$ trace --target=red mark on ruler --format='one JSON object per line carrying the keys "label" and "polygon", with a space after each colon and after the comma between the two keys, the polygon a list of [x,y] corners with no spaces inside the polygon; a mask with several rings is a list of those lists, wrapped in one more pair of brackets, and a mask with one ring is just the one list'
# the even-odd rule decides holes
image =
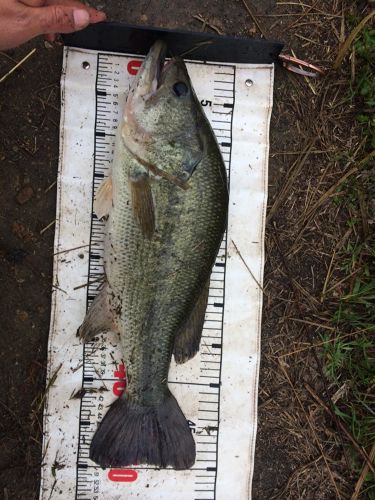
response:
{"label": "red mark on ruler", "polygon": [[108,479],[114,482],[133,482],[137,480],[138,476],[138,474],[136,470],[128,469],[111,469],[108,473]]}
{"label": "red mark on ruler", "polygon": [[142,63],[142,61],[140,60],[130,60],[127,66],[128,73],[131,75],[135,76],[137,73]]}
{"label": "red mark on ruler", "polygon": [[120,379],[120,380],[115,382],[113,386],[113,392],[115,396],[120,397],[123,393],[126,387],[126,373],[124,364],[120,364],[116,370],[114,372],[114,377]]}

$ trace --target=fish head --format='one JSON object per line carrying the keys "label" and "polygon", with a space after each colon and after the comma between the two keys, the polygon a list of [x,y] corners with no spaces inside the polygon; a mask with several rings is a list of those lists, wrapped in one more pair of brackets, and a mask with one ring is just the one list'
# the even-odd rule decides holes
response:
{"label": "fish head", "polygon": [[204,129],[203,125],[205,120],[190,80],[185,63],[181,58],[173,58],[165,64],[166,45],[159,41],[154,44],[146,57],[130,90],[125,107],[122,135],[125,145],[136,158],[152,172],[158,171],[162,178],[164,172],[166,178],[174,178],[177,184],[182,184],[187,182],[204,155],[205,150]]}

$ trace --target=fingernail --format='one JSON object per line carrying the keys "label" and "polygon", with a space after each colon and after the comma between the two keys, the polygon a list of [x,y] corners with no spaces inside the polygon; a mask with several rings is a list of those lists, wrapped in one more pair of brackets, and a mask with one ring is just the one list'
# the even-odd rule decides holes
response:
{"label": "fingernail", "polygon": [[88,25],[90,20],[89,13],[85,10],[81,9],[73,10],[73,14],[74,24],[76,28],[82,28]]}
{"label": "fingernail", "polygon": [[98,11],[97,17],[101,20],[99,21],[103,21],[106,20],[107,16],[106,15],[103,11]]}

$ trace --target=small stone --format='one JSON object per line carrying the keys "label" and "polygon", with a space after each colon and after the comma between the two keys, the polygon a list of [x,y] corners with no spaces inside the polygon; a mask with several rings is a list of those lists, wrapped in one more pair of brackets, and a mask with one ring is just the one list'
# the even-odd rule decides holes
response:
{"label": "small stone", "polygon": [[12,232],[21,240],[26,241],[30,241],[35,240],[35,236],[31,230],[21,223],[17,222],[13,222],[12,227]]}
{"label": "small stone", "polygon": [[20,321],[24,322],[28,320],[29,316],[27,312],[23,310],[17,310],[17,317],[18,317]]}
{"label": "small stone", "polygon": [[17,202],[21,205],[22,205],[26,203],[30,200],[34,193],[34,192],[31,186],[25,186],[19,191],[16,197]]}

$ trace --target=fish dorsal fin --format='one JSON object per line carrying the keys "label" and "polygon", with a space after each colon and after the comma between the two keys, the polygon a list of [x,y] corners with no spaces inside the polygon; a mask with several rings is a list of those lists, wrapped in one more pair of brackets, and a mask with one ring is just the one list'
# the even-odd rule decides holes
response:
{"label": "fish dorsal fin", "polygon": [[108,177],[108,178],[102,181],[96,193],[93,208],[94,212],[99,219],[105,216],[109,215],[110,211],[112,207],[112,177]]}
{"label": "fish dorsal fin", "polygon": [[144,236],[150,239],[153,236],[155,228],[155,216],[154,205],[149,177],[147,173],[139,172],[129,176],[129,182],[132,206],[134,217]]}
{"label": "fish dorsal fin", "polygon": [[175,337],[174,348],[174,356],[176,363],[181,364],[194,357],[199,350],[200,343],[207,305],[209,290],[209,279],[204,286],[196,303],[195,306],[184,324]]}

